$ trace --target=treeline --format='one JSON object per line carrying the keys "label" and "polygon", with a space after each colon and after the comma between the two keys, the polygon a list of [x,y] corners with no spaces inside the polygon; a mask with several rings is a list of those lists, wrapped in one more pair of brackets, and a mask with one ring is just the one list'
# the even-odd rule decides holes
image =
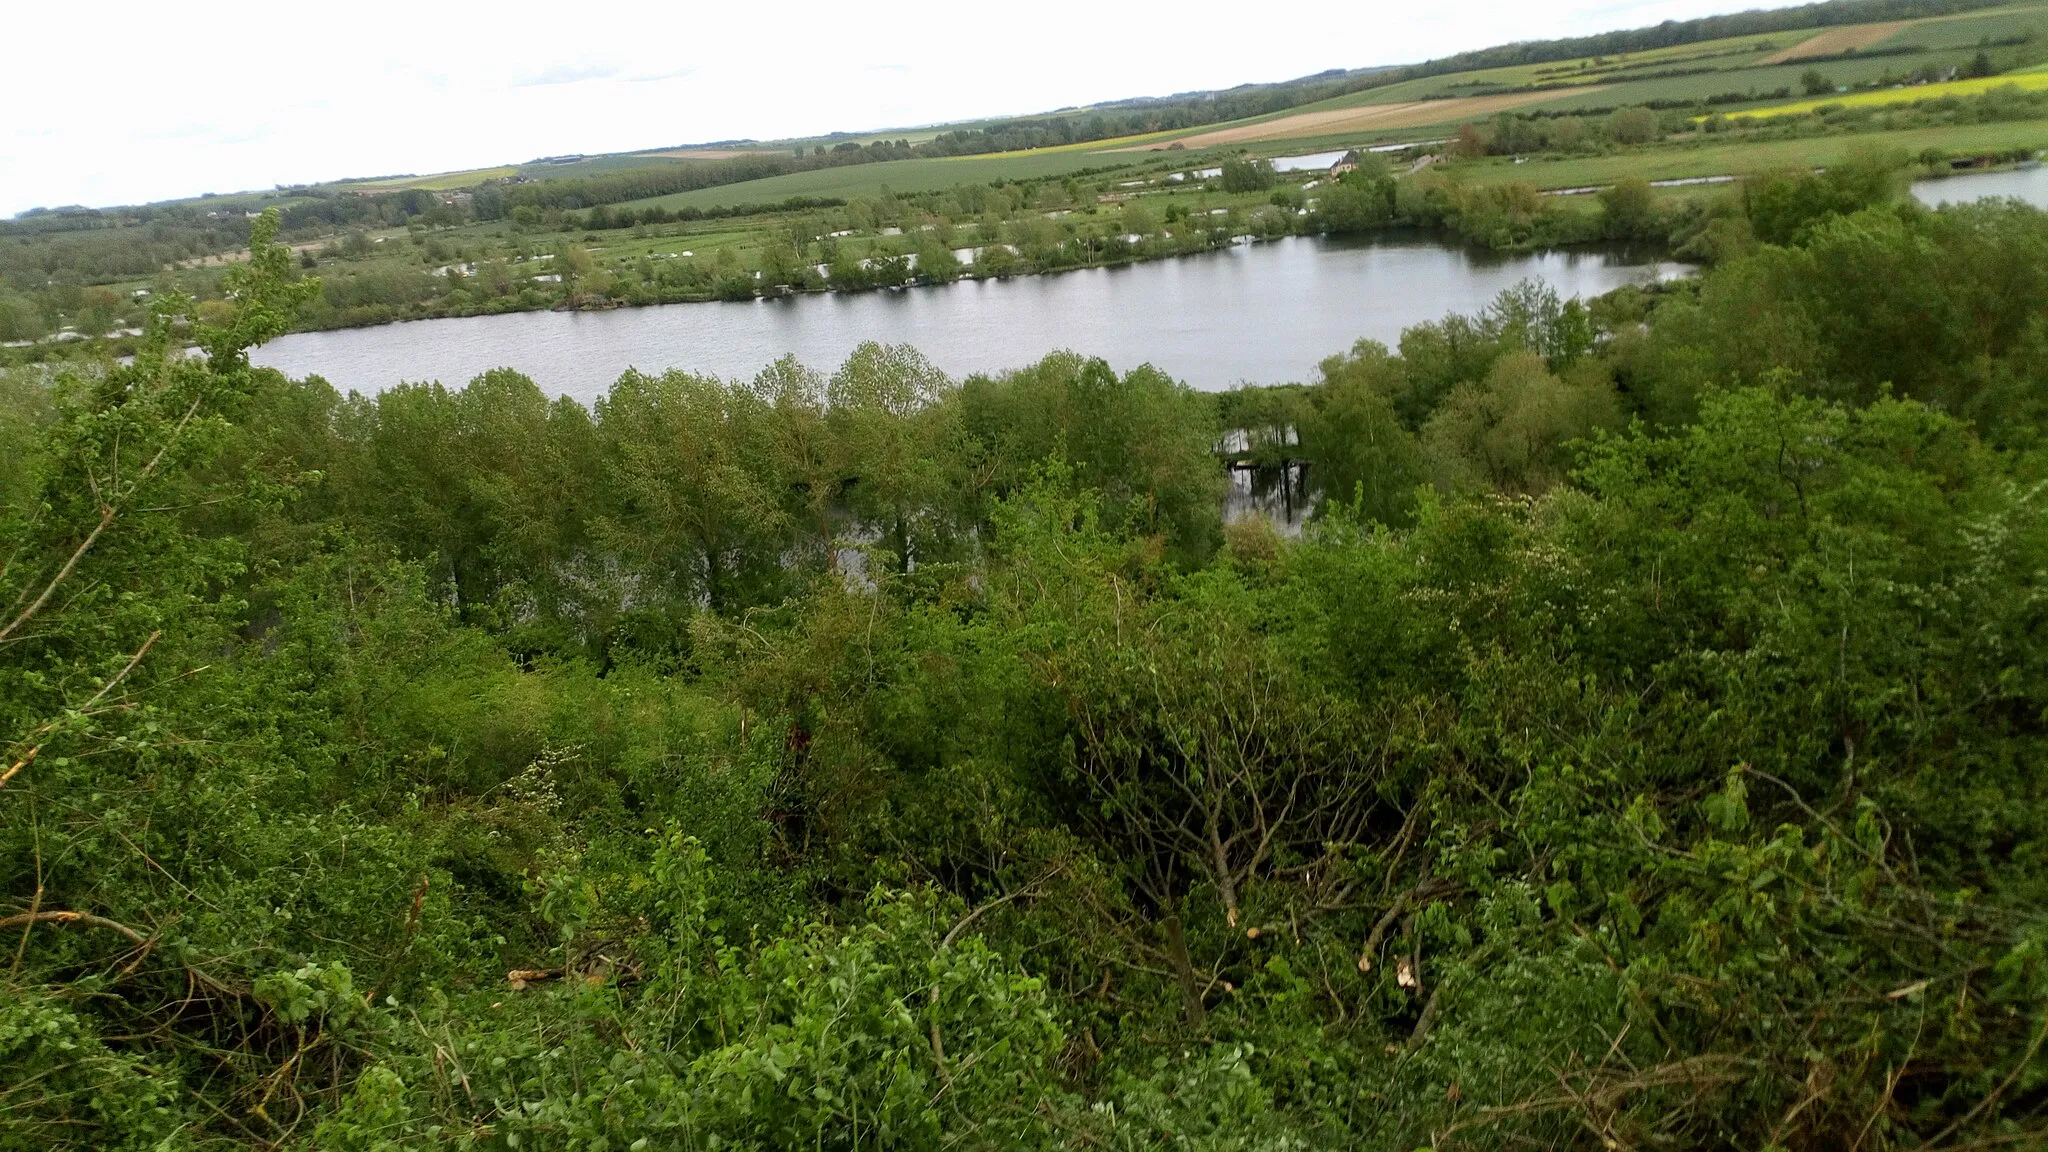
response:
{"label": "treeline", "polygon": [[250,225],[239,208],[216,217],[192,207],[176,212],[152,210],[132,216],[106,215],[86,227],[0,232],[0,281],[21,290],[39,289],[52,278],[83,286],[152,276],[169,264],[246,246]]}
{"label": "treeline", "polygon": [[817,145],[807,152],[800,147],[789,153],[759,152],[719,160],[662,162],[601,175],[486,186],[476,189],[475,214],[479,220],[501,219],[521,208],[563,210],[592,208],[723,186],[797,172],[953,153],[899,140],[876,140],[865,145],[847,140],[831,147]]}
{"label": "treeline", "polygon": [[247,247],[252,214],[266,207],[278,207],[286,236],[303,237],[341,229],[403,226],[418,219],[429,225],[459,224],[470,218],[439,194],[417,189],[370,193],[325,186],[277,190],[275,194],[203,198],[166,204],[31,213],[0,223],[0,279],[29,291],[52,279],[83,286],[151,277],[168,266]]}
{"label": "treeline", "polygon": [[89,338],[139,321],[148,307],[131,293],[118,294],[104,286],[141,281],[153,286],[173,267],[187,290],[209,296],[219,270],[194,266],[248,247],[253,205],[282,198],[281,217],[287,236],[300,240],[341,231],[404,226],[447,226],[468,222],[468,211],[420,189],[363,196],[326,189],[301,189],[264,198],[211,198],[174,204],[100,210],[42,213],[0,223],[0,342],[35,341],[67,329]]}
{"label": "treeline", "polygon": [[478,217],[445,195],[422,189],[404,189],[386,192],[365,192],[342,186],[311,188],[280,208],[281,223],[286,236],[305,237],[346,229],[369,229],[406,226],[416,221],[426,226],[453,226]]}
{"label": "treeline", "polygon": [[[955,383],[909,350],[865,346],[829,377],[785,360],[748,382],[630,373],[587,408],[509,372],[358,397],[247,367],[312,292],[264,223],[195,359],[173,346],[174,300],[137,361],[43,385],[4,377],[0,499],[11,562],[0,573],[0,933],[0,1145],[43,1148],[748,1147],[910,1148],[2025,1147],[2043,1140],[2048,1016],[2045,630],[2048,216],[2020,205],[1860,207],[1794,181],[1750,194],[1755,247],[1687,283],[1578,304],[1533,288],[1331,359],[1308,384],[1214,396],[1074,355]],[[1304,539],[1219,515],[1222,448],[1304,468],[1319,510]]]}
{"label": "treeline", "polygon": [[[752,154],[722,160],[657,162],[649,166],[587,177],[554,179],[494,187],[479,193],[478,219],[496,219],[519,207],[580,209],[727,185],[818,167],[855,162],[845,158],[853,154],[832,152],[819,156],[798,157],[777,153]],[[860,156],[881,160],[871,149],[859,149]]]}
{"label": "treeline", "polygon": [[[600,203],[578,219],[563,213],[556,222],[567,228],[600,231],[774,213],[792,213],[845,206],[848,202],[838,197],[793,196],[773,203],[719,205],[706,208],[690,205],[669,209],[659,205],[650,205],[637,209],[626,207],[613,208]],[[552,221],[544,215],[535,218],[534,222],[544,226]]]}
{"label": "treeline", "polygon": [[[535,651],[586,651],[601,662],[623,644],[674,657],[689,650],[686,623],[700,604],[722,614],[777,603],[818,573],[855,564],[840,538],[868,535],[902,573],[967,558],[995,503],[1022,487],[1055,454],[1106,493],[1146,505],[1120,509],[1187,557],[1206,556],[1218,543],[1215,506],[1220,490],[1206,403],[1149,368],[1118,376],[1097,363],[1066,355],[1005,377],[954,384],[909,349],[867,345],[829,377],[785,360],[747,383],[674,372],[658,376],[629,373],[591,407],[547,398],[532,381],[510,372],[490,373],[457,390],[434,384],[400,386],[371,397],[338,397],[318,382],[288,387],[301,413],[302,463],[331,478],[317,497],[337,521],[357,523],[433,568],[458,612],[511,625]],[[672,454],[683,443],[696,445],[694,463],[678,469]]]}
{"label": "treeline", "polygon": [[[1630,177],[1597,192],[1598,208],[1590,211],[1571,203],[1579,197],[1557,196],[1519,182],[1472,184],[1428,171],[1397,182],[1384,165],[1369,158],[1358,170],[1319,188],[1317,206],[1302,222],[1311,229],[1334,234],[1367,233],[1396,228],[1423,228],[1452,235],[1483,248],[1510,250],[1609,241],[1644,242],[1686,258],[1709,263],[1749,253],[1763,236],[1779,243],[1826,214],[1886,204],[1899,199],[1906,157],[1873,152],[1855,155],[1822,172],[1766,172],[1747,178],[1726,196],[1674,204],[1660,201],[1647,180]],[[1490,132],[1471,128],[1453,142],[1453,152],[1478,155],[1542,131],[1542,127],[1505,119]],[[1274,198],[1281,201],[1297,194],[1285,189]]]}
{"label": "treeline", "polygon": [[1254,85],[1191,96],[1117,102],[1075,114],[1007,120],[981,128],[948,131],[913,149],[922,155],[959,155],[1012,151],[1190,128],[1277,112],[1377,85],[1385,70],[1339,71],[1268,85]]}
{"label": "treeline", "polygon": [[1998,285],[2017,275],[2027,294],[2048,285],[2029,265],[2048,249],[2042,214],[2012,203],[1938,212],[1868,204],[1857,188],[1783,177],[1748,188],[1744,246],[1710,274],[1647,296],[1629,289],[1585,307],[1524,286],[1480,314],[1409,328],[1395,352],[1370,342],[1324,363],[1315,387],[1249,390],[1226,397],[1224,424],[1247,431],[1247,455],[1268,465],[1305,463],[1311,491],[1345,502],[1372,519],[1399,524],[1412,515],[1418,483],[1443,491],[1544,492],[1567,480],[1574,441],[1639,420],[1660,429],[1690,428],[1723,380],[1777,381],[1781,388],[1861,408],[1899,397],[1973,422],[1991,444],[2032,449],[2042,432],[2038,383],[2048,312],[2036,296],[2009,297]]}
{"label": "treeline", "polygon": [[208,196],[197,200],[176,203],[105,209],[75,207],[52,210],[32,209],[8,220],[0,220],[0,237],[29,237],[126,228],[151,224],[181,224],[205,226],[209,222],[241,220],[244,239],[248,233],[245,213],[265,205],[264,198],[220,199]]}

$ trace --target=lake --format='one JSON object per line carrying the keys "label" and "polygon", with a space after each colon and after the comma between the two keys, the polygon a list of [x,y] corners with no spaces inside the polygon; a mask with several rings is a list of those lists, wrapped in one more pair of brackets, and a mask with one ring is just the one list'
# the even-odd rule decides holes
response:
{"label": "lake", "polygon": [[341,389],[373,392],[402,381],[436,380],[457,386],[493,367],[510,366],[532,377],[546,391],[590,401],[630,366],[654,373],[670,368],[745,378],[784,354],[829,371],[864,340],[912,344],[954,377],[1021,366],[1062,348],[1102,357],[1122,371],[1148,362],[1201,389],[1309,379],[1317,363],[1363,337],[1394,344],[1403,328],[1452,313],[1472,313],[1524,277],[1541,280],[1566,296],[1593,296],[1620,286],[1688,275],[1688,267],[1606,250],[1503,255],[1453,248],[1418,239],[1365,241],[1318,237],[1294,237],[1126,266],[891,291],[808,294],[756,301],[692,303],[594,312],[535,312],[415,321],[376,327],[285,336],[257,350],[252,359],[296,377],[317,373]]}
{"label": "lake", "polygon": [[2048,166],[2037,166],[1997,172],[1963,174],[1914,182],[1911,187],[1911,194],[1923,203],[1936,207],[1952,203],[1966,203],[1988,198],[2007,197],[2020,199],[2038,208],[2048,209]]}

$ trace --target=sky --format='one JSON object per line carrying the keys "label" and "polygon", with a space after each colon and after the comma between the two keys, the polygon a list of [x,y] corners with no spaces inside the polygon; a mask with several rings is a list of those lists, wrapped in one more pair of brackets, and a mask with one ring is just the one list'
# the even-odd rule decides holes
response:
{"label": "sky", "polygon": [[0,217],[35,206],[126,204],[344,178],[445,171],[521,162],[541,155],[622,151],[739,138],[767,139],[909,126],[1298,77],[1328,69],[1405,63],[1511,41],[1576,35],[1757,7],[1783,0],[1469,0],[1368,4],[1352,0],[1288,0],[1268,6],[1200,0],[1121,0],[1114,4],[999,4],[906,0],[679,3],[674,0],[612,0],[599,4],[358,0],[349,4],[212,6],[105,0],[88,7],[22,3],[0,21],[9,48],[0,88]]}

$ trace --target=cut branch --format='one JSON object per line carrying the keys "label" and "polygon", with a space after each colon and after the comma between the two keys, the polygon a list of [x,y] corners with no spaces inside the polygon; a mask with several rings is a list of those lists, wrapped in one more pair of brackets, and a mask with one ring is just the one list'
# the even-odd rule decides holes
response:
{"label": "cut branch", "polygon": [[[152,633],[122,669],[100,687],[94,695],[75,711],[84,713],[100,702],[119,683],[135,669],[148,651],[162,634],[160,630]],[[58,722],[53,720],[45,723],[30,733],[25,739],[35,739],[39,741],[4,771],[0,773],[0,788],[4,788],[16,775],[34,761],[43,746],[40,739],[56,728]]]}
{"label": "cut branch", "polygon": [[942,951],[951,947],[959,936],[982,915],[1022,897],[1035,893],[1043,883],[1057,873],[1057,868],[1033,882],[987,902],[973,909],[952,925],[939,944],[938,949]]}
{"label": "cut branch", "polygon": [[100,520],[77,547],[58,571],[44,587],[39,595],[0,631],[0,642],[4,642],[22,625],[31,619],[45,607],[59,586],[70,577],[81,560],[116,517],[117,509],[112,505],[103,505]]}
{"label": "cut branch", "polygon": [[[48,603],[57,590],[73,573],[80,562],[119,514],[119,505],[112,500],[102,500],[100,520],[45,586],[37,597],[0,631],[0,643],[6,642],[19,628],[37,615]],[[195,396],[165,441],[134,481],[127,486],[127,495],[133,495],[152,476],[198,410],[203,399],[203,394]]]}
{"label": "cut branch", "polygon": [[1395,922],[1411,908],[1418,907],[1456,887],[1456,881],[1429,877],[1426,872],[1415,887],[1399,895],[1373,927],[1361,951],[1357,965],[1360,972],[1371,972],[1373,959]]}
{"label": "cut branch", "polygon": [[113,920],[92,914],[68,910],[47,910],[22,913],[0,919],[0,930],[42,923],[69,924],[106,929],[120,934],[138,946],[148,945],[148,938],[134,929]]}

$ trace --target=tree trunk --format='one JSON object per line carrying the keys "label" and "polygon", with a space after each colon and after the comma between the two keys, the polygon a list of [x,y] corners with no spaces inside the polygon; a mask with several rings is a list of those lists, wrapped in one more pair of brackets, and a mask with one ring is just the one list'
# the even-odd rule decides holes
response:
{"label": "tree trunk", "polygon": [[1201,1030],[1206,1024],[1206,1012],[1186,945],[1181,917],[1177,910],[1166,917],[1164,924],[1170,960],[1175,970],[1183,997],[1187,1023],[1192,1029]]}

